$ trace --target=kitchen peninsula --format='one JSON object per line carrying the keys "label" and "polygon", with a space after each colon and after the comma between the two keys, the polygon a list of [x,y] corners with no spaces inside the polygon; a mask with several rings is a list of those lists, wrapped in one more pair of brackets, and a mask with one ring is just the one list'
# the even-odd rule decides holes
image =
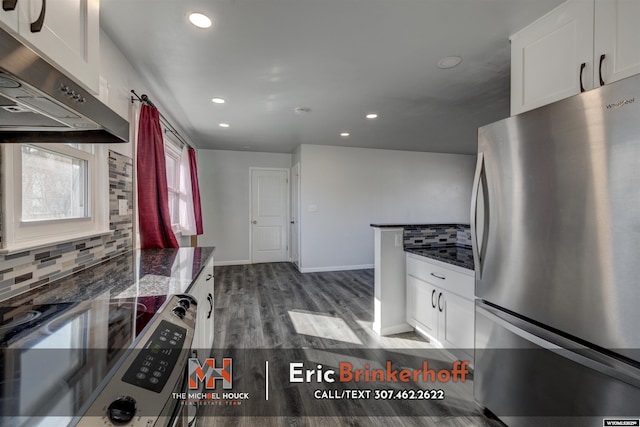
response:
{"label": "kitchen peninsula", "polygon": [[438,347],[463,349],[469,355],[473,346],[473,327],[474,267],[471,246],[471,233],[468,225],[458,224],[371,224],[375,232],[374,329],[379,335],[389,335],[415,330],[428,338]]}

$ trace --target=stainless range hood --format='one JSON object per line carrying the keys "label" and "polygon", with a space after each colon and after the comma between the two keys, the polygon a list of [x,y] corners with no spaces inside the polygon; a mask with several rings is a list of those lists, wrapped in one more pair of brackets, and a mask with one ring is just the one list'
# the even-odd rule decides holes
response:
{"label": "stainless range hood", "polygon": [[0,142],[14,142],[23,141],[27,138],[33,141],[44,142],[121,143],[129,141],[129,123],[91,94],[5,31],[0,29]]}

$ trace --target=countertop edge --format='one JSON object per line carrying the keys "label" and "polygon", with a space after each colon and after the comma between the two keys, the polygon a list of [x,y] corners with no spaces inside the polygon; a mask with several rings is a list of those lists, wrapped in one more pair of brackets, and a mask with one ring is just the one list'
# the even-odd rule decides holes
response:
{"label": "countertop edge", "polygon": [[470,224],[460,223],[407,223],[403,224],[395,223],[370,223],[370,227],[375,228],[395,228],[418,227],[446,227],[444,226],[455,227],[462,226],[466,227],[470,227]]}
{"label": "countertop edge", "polygon": [[449,259],[442,257],[437,257],[428,255],[430,254],[419,253],[417,248],[404,248],[404,252],[413,255],[418,256],[439,262],[449,267],[453,267],[464,270],[463,273],[473,275],[475,276],[475,268],[470,268],[467,264],[460,262],[455,262]]}

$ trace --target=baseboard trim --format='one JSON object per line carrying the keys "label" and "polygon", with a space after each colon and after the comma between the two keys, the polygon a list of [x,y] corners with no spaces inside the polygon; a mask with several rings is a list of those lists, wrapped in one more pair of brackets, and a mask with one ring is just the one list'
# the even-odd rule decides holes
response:
{"label": "baseboard trim", "polygon": [[214,261],[214,266],[222,266],[241,265],[245,265],[250,264],[252,263],[248,260],[234,260],[230,261]]}
{"label": "baseboard trim", "polygon": [[393,335],[408,332],[414,331],[414,328],[410,325],[406,323],[397,325],[389,326],[382,328],[379,324],[373,323],[373,330],[381,336]]}
{"label": "baseboard trim", "polygon": [[365,269],[373,269],[375,264],[367,264],[365,265],[351,265],[345,266],[323,267],[302,268],[298,268],[301,273],[326,272],[339,271],[360,270]]}

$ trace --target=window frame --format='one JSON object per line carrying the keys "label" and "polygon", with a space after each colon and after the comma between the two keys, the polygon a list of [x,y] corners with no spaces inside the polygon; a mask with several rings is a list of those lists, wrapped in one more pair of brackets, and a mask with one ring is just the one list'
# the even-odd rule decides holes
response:
{"label": "window frame", "polygon": [[[92,153],[69,145],[57,143],[38,143],[25,140],[18,143],[4,144],[2,153],[3,175],[3,207],[4,217],[2,223],[2,253],[12,252],[110,233],[108,221],[108,180],[104,147],[98,144],[93,145]],[[28,145],[65,156],[75,157],[87,161],[87,217],[22,221],[22,145]]]}
{"label": "window frame", "polygon": [[176,199],[176,207],[175,218],[171,218],[171,227],[175,235],[177,235],[181,233],[179,214],[180,184],[180,163],[182,154],[182,150],[178,143],[174,141],[165,134],[164,140],[165,158],[165,165],[167,157],[170,157],[176,161],[176,164],[174,180],[175,187],[171,187],[167,179],[168,199],[169,211],[171,212],[171,200],[172,194]]}

